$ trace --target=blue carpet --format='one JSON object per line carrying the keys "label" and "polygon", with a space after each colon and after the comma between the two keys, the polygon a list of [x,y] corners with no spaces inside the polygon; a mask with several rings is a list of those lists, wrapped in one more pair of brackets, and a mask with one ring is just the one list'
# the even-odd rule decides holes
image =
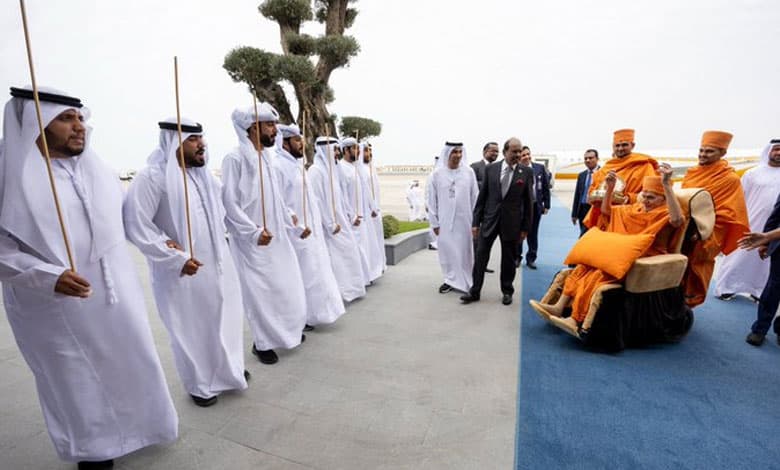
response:
{"label": "blue carpet", "polygon": [[528,300],[541,298],[578,234],[578,229],[571,225],[568,209],[557,202],[541,222],[539,270],[523,270],[516,446],[516,469],[757,469],[780,468],[780,452],[774,435],[780,424],[780,410],[772,408],[772,400],[780,396],[780,350],[771,333],[762,348],[751,347],[744,340],[755,317],[756,305],[744,299],[725,302],[710,297],[707,302],[695,310],[695,320],[692,330],[682,342],[611,354],[592,352],[582,347],[576,339],[549,325],[536,315],[528,304]]}

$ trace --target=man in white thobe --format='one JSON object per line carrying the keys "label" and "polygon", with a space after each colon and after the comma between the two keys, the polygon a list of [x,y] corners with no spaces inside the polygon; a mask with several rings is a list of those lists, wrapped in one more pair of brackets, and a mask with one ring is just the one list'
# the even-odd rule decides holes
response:
{"label": "man in white thobe", "polygon": [[296,125],[284,126],[280,125],[278,130],[281,137],[272,166],[279,179],[281,192],[287,205],[297,216],[298,224],[290,231],[290,237],[296,252],[306,294],[307,331],[318,325],[331,324],[345,313],[344,303],[331,264],[330,256],[325,242],[319,209],[304,165],[303,140],[299,129]]}
{"label": "man in white thobe", "polygon": [[462,144],[447,142],[438,161],[437,167],[430,176],[428,196],[428,213],[431,226],[438,239],[438,250],[439,260],[444,278],[444,282],[439,288],[440,294],[456,290],[467,293],[472,285],[472,272],[474,260],[472,226],[473,211],[479,192],[474,171],[467,165]]}
{"label": "man in white thobe", "polygon": [[292,349],[306,339],[302,332],[306,322],[306,301],[301,274],[296,255],[287,231],[294,226],[293,216],[287,208],[283,199],[280,182],[272,170],[271,165],[278,114],[268,103],[260,103],[257,121],[252,108],[234,110],[232,120],[240,145],[225,157],[222,164],[223,201],[226,212],[226,223],[230,238],[230,246],[240,278],[244,308],[254,339],[252,351],[263,364],[273,364],[279,360],[274,348]]}
{"label": "man in white thobe", "polygon": [[376,193],[378,189],[374,187],[374,182],[370,165],[371,150],[369,144],[363,142],[359,147],[358,158],[354,163],[357,167],[362,193],[363,214],[367,214],[363,221],[365,226],[361,234],[365,236],[364,244],[366,251],[370,278],[373,282],[383,274],[385,267],[385,258],[383,237],[381,243],[376,234],[378,226],[383,231],[381,218]]}
{"label": "man in white thobe", "polygon": [[32,92],[28,89],[12,89],[12,98],[5,107],[0,185],[0,276],[6,313],[20,351],[33,373],[48,432],[60,459],[79,462],[79,469],[112,468],[114,459],[144,447],[176,440],[178,421],[154,344],[144,302],[144,294],[127,247],[121,215],[122,194],[117,175],[106,166],[89,146],[91,129],[84,123],[90,114],[79,99],[52,89],[41,90],[41,113],[64,224],[76,270],[71,270],[48,179]]}
{"label": "man in white thobe", "polygon": [[126,194],[123,212],[127,236],[146,257],[150,268],[152,288],[159,313],[168,332],[178,374],[186,391],[198,406],[206,407],[215,404],[221,391],[246,389],[248,374],[244,369],[243,346],[243,313],[239,280],[225,237],[224,216],[219,185],[206,166],[208,158],[201,125],[188,119],[182,119],[182,143],[188,184],[189,208],[193,253],[187,253],[189,245],[183,176],[180,165],[179,142],[176,118],[170,118],[160,123],[159,145],[148,158],[148,166],[137,175]]}
{"label": "man in white thobe", "polygon": [[[763,149],[759,164],[745,173],[741,179],[751,231],[758,233],[762,232],[780,192],[780,139],[774,139]],[[761,259],[757,250],[736,250],[722,259],[715,276],[715,294],[721,300],[731,300],[737,294],[747,294],[753,301],[757,303],[769,276],[770,264],[768,259]]]}
{"label": "man in white thobe", "polygon": [[319,137],[316,141],[315,157],[313,164],[307,172],[315,201],[319,210],[321,228],[330,256],[332,268],[337,281],[342,298],[346,303],[365,296],[365,275],[353,232],[349,228],[351,221],[346,217],[342,197],[339,166],[343,164],[337,157],[339,150],[338,141],[333,138]]}
{"label": "man in white thobe", "polygon": [[365,277],[364,282],[368,287],[375,279],[379,277],[369,262],[370,250],[370,232],[367,219],[371,217],[370,207],[367,201],[367,194],[366,189],[358,170],[358,162],[359,146],[357,141],[350,136],[341,140],[341,149],[343,157],[338,166],[341,171],[340,175],[342,192],[342,198],[347,217],[351,222],[350,227],[354,235],[361,260]]}
{"label": "man in white thobe", "polygon": [[374,240],[377,246],[378,258],[378,262],[381,267],[381,274],[387,269],[384,239],[384,231],[383,220],[380,201],[380,187],[378,175],[373,163],[373,149],[371,143],[364,143],[362,149],[362,155],[361,160],[364,164],[369,176],[369,182],[368,187],[374,209],[377,213],[377,217],[371,219],[372,225],[374,229]]}
{"label": "man in white thobe", "polygon": [[418,180],[413,180],[406,192],[406,199],[409,206],[409,220],[414,221],[423,220],[425,217],[425,209],[424,196]]}

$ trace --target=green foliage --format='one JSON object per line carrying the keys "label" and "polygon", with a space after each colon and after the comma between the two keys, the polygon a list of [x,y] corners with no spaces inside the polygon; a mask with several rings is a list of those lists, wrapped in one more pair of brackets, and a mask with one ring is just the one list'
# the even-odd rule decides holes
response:
{"label": "green foliage", "polygon": [[284,56],[249,47],[240,47],[233,50],[227,55],[223,66],[234,81],[247,83],[251,85],[266,86],[285,80],[295,84],[307,85],[311,86],[316,81],[314,67],[308,58],[301,56]]}
{"label": "green foliage", "polygon": [[394,235],[399,233],[400,229],[399,222],[397,218],[391,215],[386,215],[382,217],[384,236],[385,239],[392,237]]}
{"label": "green foliage", "polygon": [[309,21],[313,19],[313,12],[309,0],[265,0],[258,8],[259,12],[267,18],[284,25],[299,27],[304,21]]}
{"label": "green foliage", "polygon": [[345,28],[349,28],[353,25],[358,13],[358,9],[349,8],[346,12],[345,24]]}
{"label": "green foliage", "polygon": [[335,67],[340,67],[348,64],[350,58],[356,55],[360,50],[360,46],[353,36],[337,36],[333,35],[320,37],[317,42],[317,51],[324,60]]}
{"label": "green foliage", "polygon": [[425,221],[399,221],[399,233],[403,233],[416,230],[427,228],[429,227],[429,223]]}
{"label": "green foliage", "polygon": [[223,66],[234,81],[261,85],[272,84],[277,82],[284,78],[282,73],[279,55],[261,50],[253,47],[237,47],[228,53],[225,59]]}
{"label": "green foliage", "polygon": [[307,57],[301,56],[288,55],[278,57],[279,63],[280,76],[286,80],[297,86],[312,86],[316,81],[314,66]]}
{"label": "green foliage", "polygon": [[352,135],[354,138],[358,133],[360,138],[367,138],[381,135],[381,123],[378,122],[371,119],[354,116],[346,116],[343,117],[339,126],[339,130],[342,136]]}
{"label": "green foliage", "polygon": [[[316,19],[319,23],[325,23],[327,19],[328,8],[330,3],[328,0],[315,0],[315,8],[316,10],[314,15]],[[358,13],[358,10],[352,8],[348,8],[346,12],[345,24],[345,28],[350,28],[353,24],[356,17]],[[355,0],[349,0],[349,3],[354,3]]]}
{"label": "green foliage", "polygon": [[285,40],[287,41],[289,50],[291,54],[303,56],[310,56],[317,52],[318,41],[310,35],[304,34],[289,33],[285,35]]}

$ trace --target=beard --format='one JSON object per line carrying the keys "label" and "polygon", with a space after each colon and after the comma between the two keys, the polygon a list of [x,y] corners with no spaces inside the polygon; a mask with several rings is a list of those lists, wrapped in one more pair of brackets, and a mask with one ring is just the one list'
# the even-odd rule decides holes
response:
{"label": "beard", "polygon": [[302,156],[304,156],[302,151],[297,149],[293,149],[291,148],[289,152],[294,158],[299,159],[304,157]]}
{"label": "beard", "polygon": [[261,144],[265,147],[271,147],[275,145],[275,135],[270,136],[268,135],[261,134],[260,139]]}
{"label": "beard", "polygon": [[189,168],[199,168],[205,166],[205,149],[201,150],[198,150],[190,155],[185,153],[184,158],[185,166]]}
{"label": "beard", "polygon": [[205,160],[199,160],[195,158],[188,158],[184,160],[187,167],[194,168],[199,168],[205,166],[206,163]]}

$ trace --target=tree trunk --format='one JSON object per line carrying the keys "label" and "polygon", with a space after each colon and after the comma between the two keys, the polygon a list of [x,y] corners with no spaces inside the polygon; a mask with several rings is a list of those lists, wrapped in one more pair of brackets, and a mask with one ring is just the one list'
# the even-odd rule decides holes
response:
{"label": "tree trunk", "polygon": [[273,84],[271,85],[254,85],[252,88],[256,91],[258,100],[270,103],[278,112],[280,121],[285,123],[289,123],[293,122],[293,117],[290,106],[283,89],[279,84]]}
{"label": "tree trunk", "polygon": [[[315,150],[315,141],[316,137],[325,136],[337,137],[335,126],[331,119],[325,103],[324,99],[310,96],[311,95],[302,96],[299,92],[298,96],[299,106],[299,111],[298,122],[306,141],[306,157],[309,164],[313,163],[313,158]],[[303,120],[304,112],[306,115],[306,120],[304,124]]]}

